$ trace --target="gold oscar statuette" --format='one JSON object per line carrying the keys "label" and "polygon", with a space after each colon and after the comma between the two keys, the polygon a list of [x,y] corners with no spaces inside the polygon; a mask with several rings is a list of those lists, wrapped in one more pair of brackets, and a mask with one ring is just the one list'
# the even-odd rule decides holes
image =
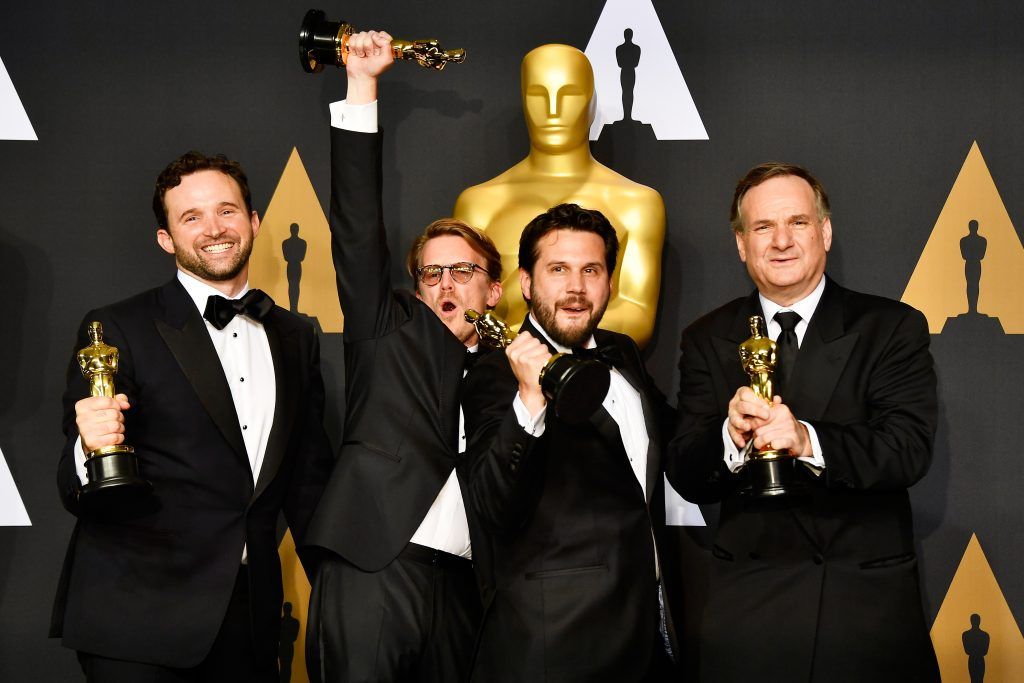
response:
{"label": "gold oscar statuette", "polygon": [[[539,378],[542,391],[557,418],[567,423],[578,424],[587,421],[601,405],[608,391],[610,383],[610,371],[608,366],[594,358],[581,359],[570,354],[556,353],[550,358],[542,369]],[[493,348],[505,349],[518,335],[504,320],[489,311],[481,314],[472,309],[466,309],[465,319],[475,326],[481,342]]]}
{"label": "gold oscar statuette", "polygon": [[[774,449],[770,443],[759,449],[753,449],[753,436],[746,446],[747,461],[744,467],[749,472],[750,486],[746,493],[758,497],[766,497],[794,493],[799,487],[795,481],[794,460],[785,449]],[[774,394],[774,372],[777,364],[776,343],[768,337],[763,316],[756,315],[749,318],[751,337],[739,345],[739,357],[744,370],[750,378],[750,387],[759,399],[771,405]]]}
{"label": "gold oscar statuette", "polygon": [[[89,480],[81,490],[80,499],[85,505],[106,505],[116,499],[132,498],[151,491],[152,485],[140,476],[137,458],[132,447],[123,443],[99,448],[87,453],[85,465]],[[114,377],[118,370],[119,354],[118,349],[104,342],[102,323],[92,322],[87,326],[90,344],[77,352],[77,360],[83,375],[89,383],[91,397],[103,396],[111,398],[115,396]]]}
{"label": "gold oscar statuette", "polygon": [[[345,66],[348,54],[348,42],[350,35],[356,31],[352,25],[344,21],[333,22],[326,19],[326,15],[322,10],[310,9],[306,14],[302,23],[299,36],[301,66],[308,73],[320,73],[326,63],[339,67]],[[463,63],[467,57],[464,49],[443,50],[436,39],[424,39],[414,40],[394,39],[391,45],[395,60],[413,61],[425,68],[432,68],[440,71],[449,63]]]}

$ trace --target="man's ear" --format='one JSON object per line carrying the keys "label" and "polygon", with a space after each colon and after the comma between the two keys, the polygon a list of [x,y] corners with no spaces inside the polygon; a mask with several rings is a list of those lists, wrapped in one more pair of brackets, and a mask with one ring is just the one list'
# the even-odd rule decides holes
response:
{"label": "man's ear", "polygon": [[500,281],[495,280],[490,282],[486,303],[486,307],[490,309],[494,308],[500,300],[503,292],[503,287]]}
{"label": "man's ear", "polygon": [[830,251],[832,240],[832,227],[830,218],[827,218],[823,221],[821,230],[824,249],[826,252]]}
{"label": "man's ear", "polygon": [[746,258],[744,236],[744,232],[733,232],[736,240],[736,244],[739,256],[742,262],[746,263]]}
{"label": "man's ear", "polygon": [[261,224],[258,214],[255,210],[251,212],[250,221],[252,229],[253,236],[254,240],[259,231]]}
{"label": "man's ear", "polygon": [[520,284],[523,298],[529,305],[530,301],[529,293],[532,281],[530,273],[520,267],[519,274]]}
{"label": "man's ear", "polygon": [[167,229],[163,228],[158,228],[156,232],[156,236],[158,244],[164,251],[170,254],[175,254],[173,239]]}

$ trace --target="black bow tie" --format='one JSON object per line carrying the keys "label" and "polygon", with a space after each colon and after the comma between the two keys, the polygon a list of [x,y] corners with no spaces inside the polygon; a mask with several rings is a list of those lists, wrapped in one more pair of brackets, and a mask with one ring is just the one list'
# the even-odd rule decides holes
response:
{"label": "black bow tie", "polygon": [[230,300],[218,295],[209,296],[203,317],[213,325],[216,329],[221,330],[237,315],[245,315],[254,320],[261,321],[273,309],[274,301],[266,293],[258,289],[252,289],[239,299]]}
{"label": "black bow tie", "polygon": [[469,372],[475,365],[480,358],[481,354],[479,350],[475,352],[466,349],[464,356],[464,371]]}
{"label": "black bow tie", "polygon": [[577,347],[572,349],[573,355],[582,359],[592,359],[597,360],[611,367],[621,367],[623,364],[623,358],[621,350],[616,345],[609,344],[593,348],[587,348]]}

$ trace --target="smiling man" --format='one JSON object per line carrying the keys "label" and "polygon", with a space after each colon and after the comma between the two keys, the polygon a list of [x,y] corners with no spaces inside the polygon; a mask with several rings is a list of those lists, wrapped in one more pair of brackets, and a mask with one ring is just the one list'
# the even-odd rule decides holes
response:
{"label": "smiling man", "polygon": [[[737,249],[757,290],[702,317],[682,333],[678,428],[665,465],[672,485],[693,503],[722,503],[711,567],[709,598],[700,632],[700,679],[707,681],[938,681],[938,674],[921,603],[908,488],[925,475],[931,461],[937,409],[936,386],[926,321],[921,313],[902,303],[845,289],[824,274],[833,235],[828,198],[820,183],[805,168],[772,162],[752,168],[735,187],[731,218]],[[754,394],[738,357],[738,345],[750,336],[748,318],[763,315],[771,338],[777,341],[776,393],[770,405]],[[804,487],[801,494],[763,498],[751,495],[744,454],[750,445],[788,451],[793,478]]]}
{"label": "smiling man", "polygon": [[307,667],[313,681],[460,681],[466,679],[481,605],[473,565],[485,576],[486,544],[478,551],[481,534],[463,499],[465,486],[460,385],[477,348],[477,332],[464,318],[468,307],[480,311],[493,307],[501,296],[500,257],[490,240],[464,222],[445,218],[431,223],[411,247],[406,264],[416,290],[392,289],[390,257],[382,212],[381,134],[377,130],[377,79],[393,64],[390,36],[379,31],[351,35],[346,68],[348,83],[346,100],[331,105],[332,198],[330,224],[339,295],[345,316],[346,413],[344,443],[306,542],[321,553],[313,586],[307,642]]}
{"label": "smiling man", "polygon": [[[644,369],[635,343],[625,335],[597,329],[612,292],[611,282],[618,249],[616,231],[601,212],[563,203],[534,218],[523,231],[519,246],[520,284],[531,313],[505,354],[491,353],[469,375],[464,395],[468,436],[469,500],[489,534],[493,573],[485,592],[485,615],[472,679],[480,681],[657,681],[672,679],[671,620],[666,618],[655,549],[664,514],[661,468],[662,427],[671,420],[663,399]],[[611,383],[600,410],[584,424],[568,424],[549,411],[538,380],[546,361],[556,352],[595,356],[610,364]]]}
{"label": "smiling man", "polygon": [[[322,423],[323,395],[318,341],[312,328],[248,285],[248,259],[260,226],[241,167],[224,157],[189,152],[172,162],[158,177],[153,200],[159,246],[174,257],[178,273],[168,284],[86,314],[74,349],[86,347],[85,324],[101,321],[106,341],[120,350],[116,397],[93,397],[73,355],[68,371],[63,423],[66,442],[57,471],[63,505],[78,518],[62,575],[51,632],[76,651],[87,681],[101,683],[137,681],[276,681],[282,590],[276,528],[282,509],[296,539],[301,541],[332,461]],[[142,476],[152,484],[152,495],[98,509],[80,504],[80,490],[88,480],[84,453],[126,441],[134,447]]]}

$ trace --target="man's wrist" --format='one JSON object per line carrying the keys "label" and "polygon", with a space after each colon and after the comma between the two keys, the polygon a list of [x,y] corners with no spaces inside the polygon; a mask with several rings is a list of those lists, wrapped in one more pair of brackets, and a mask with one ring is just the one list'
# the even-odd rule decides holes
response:
{"label": "man's wrist", "polygon": [[360,76],[349,74],[348,81],[346,100],[349,104],[356,105],[364,105],[376,101],[377,97],[377,77],[373,76]]}

